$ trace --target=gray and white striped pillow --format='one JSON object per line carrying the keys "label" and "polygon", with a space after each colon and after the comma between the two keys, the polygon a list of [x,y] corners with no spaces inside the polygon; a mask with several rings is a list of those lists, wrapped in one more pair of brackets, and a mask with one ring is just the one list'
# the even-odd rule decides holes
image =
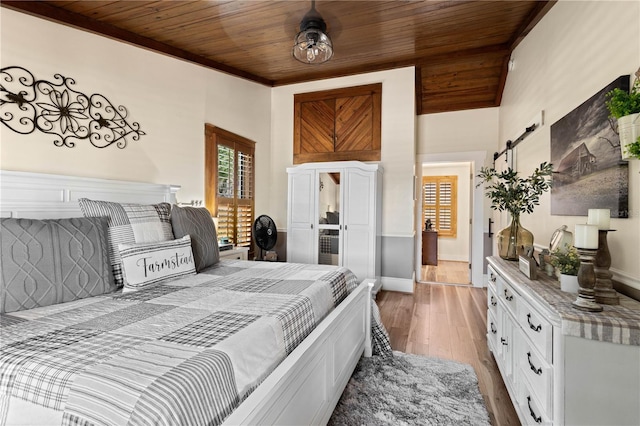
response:
{"label": "gray and white striped pillow", "polygon": [[170,211],[171,207],[169,203],[161,203],[150,205],[146,205],[130,203],[119,203],[79,198],[79,204],[84,217],[108,217],[109,256],[113,271],[115,282],[118,287],[123,287],[122,266],[118,246],[124,244],[146,243],[173,240],[174,237],[170,221]]}

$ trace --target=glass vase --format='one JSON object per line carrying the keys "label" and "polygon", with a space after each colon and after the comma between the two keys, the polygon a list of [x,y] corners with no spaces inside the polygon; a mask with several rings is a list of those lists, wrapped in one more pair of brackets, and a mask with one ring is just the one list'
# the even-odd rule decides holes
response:
{"label": "glass vase", "polygon": [[529,231],[520,225],[519,216],[514,216],[509,226],[503,229],[497,233],[498,254],[502,258],[508,260],[518,260],[518,256],[526,254],[528,249],[532,249],[534,240],[533,234]]}

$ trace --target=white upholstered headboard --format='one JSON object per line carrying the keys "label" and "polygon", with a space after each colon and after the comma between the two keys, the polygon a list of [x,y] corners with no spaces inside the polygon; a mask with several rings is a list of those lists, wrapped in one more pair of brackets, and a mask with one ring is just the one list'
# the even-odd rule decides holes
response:
{"label": "white upholstered headboard", "polygon": [[116,202],[149,204],[163,202],[176,203],[175,195],[180,186],[70,176],[25,172],[21,172],[0,170],[0,217],[31,218],[35,219],[81,217],[82,213],[76,200],[83,198]]}

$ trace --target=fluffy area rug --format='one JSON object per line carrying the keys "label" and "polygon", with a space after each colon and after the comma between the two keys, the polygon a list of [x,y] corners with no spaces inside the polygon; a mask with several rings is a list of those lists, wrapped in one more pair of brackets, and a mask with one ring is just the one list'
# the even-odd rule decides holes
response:
{"label": "fluffy area rug", "polygon": [[452,361],[394,352],[394,357],[374,356],[370,358],[361,358],[328,424],[331,425],[490,425],[489,417],[481,394],[478,387],[478,380],[473,368],[469,365]]}

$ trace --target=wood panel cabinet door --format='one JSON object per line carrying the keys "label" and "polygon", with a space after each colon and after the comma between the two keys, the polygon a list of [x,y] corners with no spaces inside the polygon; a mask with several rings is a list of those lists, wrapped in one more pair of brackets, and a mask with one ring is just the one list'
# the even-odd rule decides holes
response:
{"label": "wood panel cabinet door", "polygon": [[336,98],[335,142],[333,151],[342,153],[347,152],[361,152],[374,151],[375,128],[374,117],[374,96],[367,93],[367,95]]}
{"label": "wood panel cabinet door", "polygon": [[381,142],[381,83],[363,86],[294,95],[294,154],[293,163],[341,161],[351,160],[368,161],[379,161]]}
{"label": "wood panel cabinet door", "polygon": [[299,119],[299,133],[300,133],[298,154],[315,154],[330,153],[334,151],[335,108],[335,99],[324,99],[326,100],[309,101],[300,103]]}

